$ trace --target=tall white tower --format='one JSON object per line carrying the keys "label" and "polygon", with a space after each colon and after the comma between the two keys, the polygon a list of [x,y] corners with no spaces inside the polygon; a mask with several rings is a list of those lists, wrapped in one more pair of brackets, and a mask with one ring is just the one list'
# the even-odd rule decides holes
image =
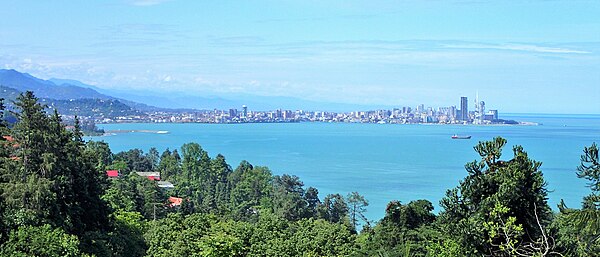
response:
{"label": "tall white tower", "polygon": [[479,98],[478,91],[476,92],[475,109],[475,118],[474,123],[479,124],[483,123],[484,116],[485,104],[483,101],[479,101]]}

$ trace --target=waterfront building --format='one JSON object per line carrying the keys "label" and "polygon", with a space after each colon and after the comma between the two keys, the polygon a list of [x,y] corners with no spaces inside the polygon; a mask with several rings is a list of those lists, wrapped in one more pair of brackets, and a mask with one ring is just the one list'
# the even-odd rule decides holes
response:
{"label": "waterfront building", "polygon": [[461,103],[460,116],[460,120],[465,121],[469,121],[468,103],[468,98],[466,97],[461,97]]}
{"label": "waterfront building", "polygon": [[248,109],[246,105],[242,105],[242,118],[247,118],[248,116]]}
{"label": "waterfront building", "polygon": [[486,120],[490,119],[489,120],[491,121],[494,120],[498,120],[498,110],[490,110],[486,113],[485,117],[486,115]]}
{"label": "waterfront building", "polygon": [[419,104],[421,105],[418,105],[416,109],[416,113],[418,113],[419,114],[424,112],[425,110],[424,104]]}
{"label": "waterfront building", "polygon": [[485,102],[476,100],[475,103],[475,110],[473,113],[473,123],[476,124],[482,124],[485,114]]}
{"label": "waterfront building", "polygon": [[480,123],[484,120],[485,110],[485,103],[484,101],[480,101],[478,105],[478,111],[477,109],[478,115],[478,117],[477,117]]}
{"label": "waterfront building", "polygon": [[238,116],[238,112],[237,109],[229,109],[229,117],[232,118],[236,117]]}
{"label": "waterfront building", "polygon": [[451,122],[452,121],[456,120],[456,115],[457,111],[456,106],[450,106],[448,111],[448,115]]}

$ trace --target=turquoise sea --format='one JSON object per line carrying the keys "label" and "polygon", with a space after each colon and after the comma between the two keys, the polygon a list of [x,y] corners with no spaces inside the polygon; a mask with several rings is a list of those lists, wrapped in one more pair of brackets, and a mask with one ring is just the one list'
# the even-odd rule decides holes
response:
{"label": "turquoise sea", "polygon": [[[247,160],[254,165],[268,166],[274,174],[291,174],[299,176],[306,186],[317,187],[321,198],[330,193],[346,194],[355,190],[365,196],[370,203],[367,215],[368,219],[377,220],[383,217],[386,204],[392,200],[399,200],[405,203],[418,199],[427,199],[433,202],[439,212],[438,203],[448,189],[455,187],[462,178],[467,175],[463,165],[478,158],[472,147],[479,141],[489,140],[496,136],[501,136],[509,140],[502,159],[512,158],[512,145],[522,145],[533,159],[543,162],[542,169],[550,190],[549,201],[553,209],[563,198],[569,207],[580,207],[582,197],[590,192],[584,180],[577,178],[575,173],[583,148],[595,142],[600,143],[600,115],[505,115],[499,118],[541,123],[537,126],[421,125],[322,123],[214,124],[158,124],[102,124],[98,126],[106,130],[168,130],[169,134],[143,133],[121,133],[109,136],[95,137],[90,139],[109,143],[113,152],[137,148],[147,151],[154,146],[161,152],[167,148],[174,149],[188,142],[197,142],[213,157],[219,153],[223,154],[234,169],[241,160]],[[454,134],[473,136],[471,140],[453,140],[449,137]]]}

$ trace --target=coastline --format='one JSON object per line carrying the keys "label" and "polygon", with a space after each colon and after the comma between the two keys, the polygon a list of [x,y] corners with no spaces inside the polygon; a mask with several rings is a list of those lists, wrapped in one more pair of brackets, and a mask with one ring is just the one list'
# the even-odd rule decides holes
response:
{"label": "coastline", "polygon": [[[110,122],[96,123],[99,124],[109,124],[113,125],[120,124],[209,124],[232,125],[255,124],[278,124],[301,123],[324,123],[328,124],[335,123],[360,124],[392,125],[415,125],[438,126],[536,126],[543,125],[542,123],[525,121],[523,122],[518,122],[514,124],[506,123],[494,123],[478,124],[470,123],[466,124],[462,123],[409,123],[387,122],[362,122],[340,121],[306,121],[284,122],[198,122],[200,121],[192,122],[162,122],[140,121],[124,122]],[[110,131],[106,131],[105,134],[118,133],[151,133],[164,134],[164,131],[150,130],[112,130]]]}
{"label": "coastline", "polygon": [[[100,136],[107,136],[119,134],[130,133],[142,133],[161,134],[168,134],[169,132],[170,131],[158,130],[108,130],[102,135]],[[111,124],[109,123],[104,123],[107,124]],[[119,124],[121,123],[117,123],[115,124]]]}

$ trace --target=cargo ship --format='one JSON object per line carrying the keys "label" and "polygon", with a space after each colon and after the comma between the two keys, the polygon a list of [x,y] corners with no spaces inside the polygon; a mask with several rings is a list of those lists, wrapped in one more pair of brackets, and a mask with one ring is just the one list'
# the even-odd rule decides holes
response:
{"label": "cargo ship", "polygon": [[471,139],[471,136],[470,135],[466,136],[461,136],[454,134],[456,135],[454,135],[450,138],[455,139]]}

